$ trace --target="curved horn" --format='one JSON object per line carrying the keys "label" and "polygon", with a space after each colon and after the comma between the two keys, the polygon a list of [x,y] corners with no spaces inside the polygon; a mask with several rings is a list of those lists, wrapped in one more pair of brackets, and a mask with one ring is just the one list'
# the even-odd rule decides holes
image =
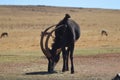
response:
{"label": "curved horn", "polygon": [[48,35],[46,39],[45,46],[46,52],[50,54],[51,55],[49,51],[50,49],[49,50],[48,45],[49,39],[53,32],[62,26],[64,25],[61,25],[57,27],[51,31],[49,35]]}
{"label": "curved horn", "polygon": [[46,39],[45,46],[46,52],[51,55],[49,50],[50,50],[48,47],[48,43],[49,39],[52,34],[56,29],[53,29],[47,37]]}
{"label": "curved horn", "polygon": [[47,52],[45,48],[44,47],[43,42],[45,35],[46,32],[53,27],[57,25],[53,25],[49,27],[42,32],[41,31],[41,36],[40,43],[41,49],[44,54],[47,58],[51,57],[51,54]]}

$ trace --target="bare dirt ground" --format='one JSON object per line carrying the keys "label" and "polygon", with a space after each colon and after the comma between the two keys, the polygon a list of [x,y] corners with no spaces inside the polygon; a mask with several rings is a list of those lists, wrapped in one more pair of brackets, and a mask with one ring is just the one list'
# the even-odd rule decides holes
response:
{"label": "bare dirt ground", "polygon": [[55,70],[56,70],[56,73],[51,74],[47,73],[47,61],[45,58],[41,58],[34,60],[36,61],[28,62],[18,62],[6,63],[0,64],[0,79],[11,80],[29,80],[64,80],[62,79],[69,80],[111,80],[116,74],[120,72],[120,63],[119,65],[120,58],[120,54],[116,53],[112,53],[114,54],[106,54],[87,56],[75,56],[74,58],[75,70],[75,74],[70,74],[70,71],[66,72],[65,73],[61,72],[62,64],[62,60],[58,63]]}

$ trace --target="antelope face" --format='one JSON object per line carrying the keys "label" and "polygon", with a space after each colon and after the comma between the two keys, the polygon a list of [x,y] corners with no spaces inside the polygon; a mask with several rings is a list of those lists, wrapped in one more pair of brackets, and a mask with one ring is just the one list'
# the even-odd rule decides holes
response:
{"label": "antelope face", "polygon": [[[54,72],[54,69],[60,58],[60,52],[57,48],[57,50],[53,51],[55,50],[49,50],[50,53],[52,57],[48,58],[48,72],[50,73]],[[58,53],[58,51],[59,51],[59,52]]]}

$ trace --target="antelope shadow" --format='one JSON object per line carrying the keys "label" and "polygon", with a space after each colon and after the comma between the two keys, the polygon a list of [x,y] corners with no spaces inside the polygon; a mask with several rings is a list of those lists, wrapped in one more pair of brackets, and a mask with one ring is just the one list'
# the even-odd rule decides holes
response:
{"label": "antelope shadow", "polygon": [[39,71],[37,72],[29,72],[24,74],[27,75],[47,75],[57,73],[56,71],[55,71],[51,73],[50,73],[47,71]]}

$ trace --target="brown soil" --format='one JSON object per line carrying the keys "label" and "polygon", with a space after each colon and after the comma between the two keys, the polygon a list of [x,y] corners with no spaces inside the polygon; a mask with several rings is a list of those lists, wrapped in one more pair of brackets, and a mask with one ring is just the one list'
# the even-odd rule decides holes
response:
{"label": "brown soil", "polygon": [[47,59],[43,58],[41,58],[37,60],[31,62],[13,63],[6,63],[0,64],[0,74],[1,78],[6,77],[10,78],[15,79],[21,78],[22,80],[27,79],[47,80],[51,79],[54,80],[61,80],[65,79],[70,80],[76,79],[77,80],[109,80],[118,73],[120,72],[120,63],[119,65],[120,58],[120,54],[116,53],[112,54],[105,54],[90,56],[74,56],[75,72],[75,74],[70,74],[70,71],[66,72],[65,73],[61,72],[62,64],[62,57],[59,63],[57,65],[55,71],[56,69],[56,73],[51,74],[47,73]]}

